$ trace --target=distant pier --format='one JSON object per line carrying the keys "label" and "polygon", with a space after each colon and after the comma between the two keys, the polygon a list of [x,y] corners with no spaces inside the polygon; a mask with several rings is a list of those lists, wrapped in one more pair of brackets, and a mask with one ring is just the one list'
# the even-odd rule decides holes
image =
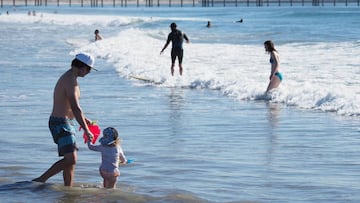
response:
{"label": "distant pier", "polygon": [[275,6],[346,6],[360,6],[360,0],[0,0],[0,7],[9,6],[39,6],[43,7],[50,6],[68,6],[95,7],[252,7]]}

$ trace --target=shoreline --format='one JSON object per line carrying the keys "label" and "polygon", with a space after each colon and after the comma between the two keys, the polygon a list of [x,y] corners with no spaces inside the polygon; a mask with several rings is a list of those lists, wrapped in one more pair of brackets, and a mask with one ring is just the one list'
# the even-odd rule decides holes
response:
{"label": "shoreline", "polygon": [[127,7],[131,8],[138,7],[177,7],[279,7],[283,6],[306,7],[340,7],[344,6],[347,7],[360,6],[360,0],[280,0],[278,1],[272,0],[205,0],[156,0],[158,1],[150,0],[90,0],[86,1],[82,0],[10,0],[0,0],[0,8],[11,6],[15,7],[20,6],[30,7],[32,6],[37,7],[58,6],[56,7],[69,6],[69,7],[74,6],[95,8],[106,7]]}

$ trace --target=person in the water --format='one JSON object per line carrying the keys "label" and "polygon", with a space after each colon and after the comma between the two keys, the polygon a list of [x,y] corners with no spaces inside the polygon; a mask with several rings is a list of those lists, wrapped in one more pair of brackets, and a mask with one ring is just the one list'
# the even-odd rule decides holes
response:
{"label": "person in the water", "polygon": [[189,40],[186,34],[177,29],[177,25],[175,23],[171,23],[170,28],[171,28],[171,32],[169,34],[166,42],[163,48],[160,53],[161,55],[165,49],[166,49],[170,42],[171,41],[172,42],[171,59],[172,63],[171,67],[171,71],[172,77],[174,74],[174,69],[176,57],[178,58],[179,66],[179,71],[181,76],[183,72],[182,64],[183,56],[183,40],[184,38],[188,44],[189,42]]}
{"label": "person in the water", "polygon": [[273,89],[278,87],[283,79],[283,77],[280,71],[280,65],[279,54],[277,50],[275,48],[274,43],[270,40],[268,40],[264,42],[264,47],[266,52],[270,54],[270,59],[271,69],[270,78],[269,76],[270,81],[267,88],[266,92],[268,92]]}

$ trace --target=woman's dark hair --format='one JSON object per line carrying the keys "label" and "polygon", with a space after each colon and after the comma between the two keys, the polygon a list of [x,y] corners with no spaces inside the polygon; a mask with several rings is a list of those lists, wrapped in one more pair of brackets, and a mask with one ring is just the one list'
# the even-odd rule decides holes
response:
{"label": "woman's dark hair", "polygon": [[264,44],[266,47],[268,52],[276,51],[277,52],[277,50],[275,48],[274,43],[270,40],[268,40],[264,42]]}

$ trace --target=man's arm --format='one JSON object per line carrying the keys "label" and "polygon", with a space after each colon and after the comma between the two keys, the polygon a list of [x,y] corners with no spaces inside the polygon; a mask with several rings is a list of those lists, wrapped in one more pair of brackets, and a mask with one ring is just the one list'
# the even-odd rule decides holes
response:
{"label": "man's arm", "polygon": [[191,42],[189,40],[189,39],[185,33],[183,33],[183,36],[187,43]]}
{"label": "man's arm", "polygon": [[170,42],[171,41],[170,34],[169,34],[166,42],[163,48],[160,53],[161,55],[165,49],[166,49]]}
{"label": "man's arm", "polygon": [[166,49],[169,44],[170,41],[167,41],[160,53],[161,55],[165,49]]}
{"label": "man's arm", "polygon": [[72,111],[75,118],[79,124],[84,130],[90,141],[91,139],[92,141],[93,135],[89,129],[87,123],[87,121],[84,115],[79,103],[80,93],[79,86],[75,85],[71,85],[66,88],[66,89],[68,100]]}

